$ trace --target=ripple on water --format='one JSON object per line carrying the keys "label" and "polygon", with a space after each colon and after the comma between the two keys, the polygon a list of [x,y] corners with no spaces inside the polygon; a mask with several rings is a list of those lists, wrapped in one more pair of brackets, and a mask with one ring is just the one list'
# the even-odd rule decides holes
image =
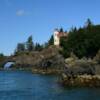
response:
{"label": "ripple on water", "polygon": [[44,75],[32,74],[28,72],[14,71],[0,71],[0,100],[100,100],[100,89],[94,88],[67,88],[63,87],[57,83],[57,76],[48,75],[46,76]]}

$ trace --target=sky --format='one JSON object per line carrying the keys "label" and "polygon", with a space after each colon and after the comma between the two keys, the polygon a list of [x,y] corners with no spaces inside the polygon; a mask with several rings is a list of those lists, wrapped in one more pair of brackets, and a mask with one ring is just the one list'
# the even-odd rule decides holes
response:
{"label": "sky", "polygon": [[24,42],[25,42],[30,35],[34,36],[33,37],[33,40],[35,43],[38,42],[42,44],[42,43],[47,42],[47,41],[53,33],[54,29],[56,28],[60,28],[62,27],[63,29],[68,31],[73,26],[79,27],[83,26],[87,19],[90,18],[94,24],[100,24],[100,0],[0,0],[0,53],[4,53],[6,55],[14,54],[13,53],[17,45],[17,43]]}

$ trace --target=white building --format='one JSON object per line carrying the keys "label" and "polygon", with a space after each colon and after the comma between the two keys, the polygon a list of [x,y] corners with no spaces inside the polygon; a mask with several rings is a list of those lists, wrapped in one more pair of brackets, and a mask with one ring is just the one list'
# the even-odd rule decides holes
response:
{"label": "white building", "polygon": [[60,44],[60,38],[64,36],[67,36],[67,33],[63,32],[61,32],[57,29],[55,29],[54,32],[54,44],[55,46],[59,46]]}
{"label": "white building", "polygon": [[59,46],[60,42],[59,34],[59,30],[57,29],[55,29],[54,32],[54,45]]}

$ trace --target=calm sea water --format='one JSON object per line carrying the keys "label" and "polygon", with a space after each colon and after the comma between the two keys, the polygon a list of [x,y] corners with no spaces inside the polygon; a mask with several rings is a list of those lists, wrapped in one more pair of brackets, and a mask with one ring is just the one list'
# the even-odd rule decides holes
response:
{"label": "calm sea water", "polygon": [[98,88],[65,88],[61,86],[57,83],[57,76],[53,76],[47,75],[49,76],[34,74],[32,74],[28,72],[14,71],[0,71],[0,100],[100,100],[100,89]]}

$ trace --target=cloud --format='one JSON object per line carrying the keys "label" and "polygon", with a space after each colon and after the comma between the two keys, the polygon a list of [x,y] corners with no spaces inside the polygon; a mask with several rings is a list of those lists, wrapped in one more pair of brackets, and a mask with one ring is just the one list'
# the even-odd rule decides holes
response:
{"label": "cloud", "polygon": [[22,16],[26,15],[25,11],[21,9],[17,11],[16,12],[17,17],[18,16]]}

